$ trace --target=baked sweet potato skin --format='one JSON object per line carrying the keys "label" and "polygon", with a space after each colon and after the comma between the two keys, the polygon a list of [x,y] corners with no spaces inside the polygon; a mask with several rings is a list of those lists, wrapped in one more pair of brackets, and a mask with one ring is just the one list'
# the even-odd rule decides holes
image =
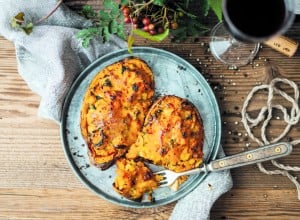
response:
{"label": "baked sweet potato skin", "polygon": [[154,80],[152,71],[144,60],[134,57],[130,57],[105,67],[95,76],[88,87],[83,100],[81,111],[80,122],[81,132],[83,137],[86,141],[88,146],[90,158],[93,164],[107,167],[123,155],[127,150],[136,140],[138,133],[142,128],[145,117],[152,103],[154,92]]}
{"label": "baked sweet potato skin", "polygon": [[136,143],[131,146],[126,156],[128,159],[132,159],[140,157],[149,160],[153,163],[174,171],[179,172],[192,169],[198,167],[202,162],[203,153],[202,152],[204,136],[204,131],[202,121],[199,113],[195,106],[189,101],[173,95],[168,95],[159,98],[152,106],[147,114],[143,128],[138,137]]}

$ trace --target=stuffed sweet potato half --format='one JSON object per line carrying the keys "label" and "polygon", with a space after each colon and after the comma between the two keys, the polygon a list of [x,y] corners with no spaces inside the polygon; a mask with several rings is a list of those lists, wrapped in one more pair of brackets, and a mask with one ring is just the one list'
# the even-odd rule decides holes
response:
{"label": "stuffed sweet potato half", "polygon": [[202,151],[204,136],[202,121],[196,108],[190,101],[174,96],[168,95],[160,98],[154,103],[147,114],[142,131],[139,134],[137,140],[130,148],[126,156],[128,159],[132,159],[140,157],[148,160],[155,164],[176,172],[180,172],[192,169],[198,167],[202,162]]}
{"label": "stuffed sweet potato half", "polygon": [[110,65],[101,70],[93,79],[88,87],[84,97],[81,112],[81,122],[80,124],[82,136],[86,141],[88,146],[90,158],[93,164],[106,168],[116,160],[124,155],[128,149],[136,140],[138,133],[142,128],[145,117],[151,104],[154,93],[154,80],[152,71],[144,61],[135,57],[130,57]]}

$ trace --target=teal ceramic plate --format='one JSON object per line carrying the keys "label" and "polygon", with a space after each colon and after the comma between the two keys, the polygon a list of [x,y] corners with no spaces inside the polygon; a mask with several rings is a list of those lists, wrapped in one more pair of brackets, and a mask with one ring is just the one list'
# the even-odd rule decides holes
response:
{"label": "teal ceramic plate", "polygon": [[81,135],[80,128],[80,111],[83,97],[88,86],[91,81],[98,72],[105,67],[129,56],[136,56],[146,61],[151,68],[154,74],[156,96],[165,95],[170,94],[189,99],[198,109],[201,115],[203,121],[205,134],[204,150],[204,158],[205,162],[215,159],[220,142],[221,132],[221,126],[219,110],[215,97],[210,87],[201,74],[194,67],[184,60],[176,55],[163,50],[145,47],[135,47],[132,54],[128,53],[127,49],[117,51],[106,55],[97,60],[84,70],[73,84],[66,98],[63,110],[61,128],[61,137],[66,157],[75,173],[84,184],[87,187],[99,196],[113,203],[126,207],[145,208],[161,206],[177,200],[191,192],[196,186],[202,182],[206,174],[190,176],[186,182],[180,186],[179,191],[173,191],[168,188],[158,188],[154,193],[155,202],[150,202],[145,199],[141,202],[137,202],[126,199],[115,192],[112,186],[115,175],[115,165],[105,171],[102,171],[91,164],[87,154],[87,147]]}

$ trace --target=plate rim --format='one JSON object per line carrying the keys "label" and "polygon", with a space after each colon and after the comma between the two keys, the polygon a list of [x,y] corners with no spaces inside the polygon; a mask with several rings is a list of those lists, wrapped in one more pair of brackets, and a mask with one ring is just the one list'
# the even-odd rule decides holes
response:
{"label": "plate rim", "polygon": [[76,91],[76,89],[83,79],[93,70],[99,66],[99,62],[103,63],[109,60],[106,60],[115,54],[122,54],[126,56],[127,52],[129,57],[134,55],[134,51],[135,52],[143,51],[141,52],[149,51],[154,52],[176,58],[183,62],[190,69],[194,72],[198,73],[196,77],[200,77],[202,81],[206,83],[207,88],[205,88],[206,92],[210,93],[213,99],[212,104],[217,114],[216,119],[216,127],[217,125],[216,131],[220,134],[215,136],[215,144],[208,157],[208,161],[216,159],[221,143],[221,134],[222,128],[220,111],[218,103],[215,95],[213,91],[200,71],[197,70],[194,66],[184,59],[176,54],[162,49],[150,47],[140,46],[132,47],[132,51],[133,53],[129,53],[127,48],[116,50],[109,53],[98,58],[89,65],[81,72],[79,74],[73,82],[70,88],[65,97],[62,109],[61,117],[60,130],[61,141],[63,150],[68,163],[72,170],[79,179],[83,185],[99,197],[119,206],[127,207],[132,208],[150,208],[159,207],[170,203],[176,201],[190,193],[192,191],[204,181],[208,174],[206,172],[203,176],[195,185],[192,189],[187,190],[178,198],[169,199],[168,201],[161,202],[160,204],[149,202],[144,202],[142,203],[136,202],[136,205],[127,203],[122,203],[117,201],[109,195],[101,193],[99,193],[99,189],[85,177],[76,164],[69,149],[70,148],[65,134],[67,127],[66,125],[69,106]]}

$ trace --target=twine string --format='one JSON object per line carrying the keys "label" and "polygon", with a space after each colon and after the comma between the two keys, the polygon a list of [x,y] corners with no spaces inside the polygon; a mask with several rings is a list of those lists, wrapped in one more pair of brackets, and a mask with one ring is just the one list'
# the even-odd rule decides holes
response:
{"label": "twine string", "polygon": [[[246,98],[241,112],[242,116],[242,122],[247,132],[249,137],[256,142],[261,146],[269,144],[278,142],[288,134],[293,125],[295,125],[299,122],[300,116],[299,103],[298,105],[299,97],[299,90],[297,84],[292,81],[284,78],[274,78],[269,84],[261,85],[254,87],[250,92]],[[293,176],[289,171],[293,171],[295,172],[300,171],[300,167],[296,166],[291,166],[282,164],[275,160],[272,160],[272,165],[277,168],[274,170],[268,170],[264,167],[262,163],[258,163],[258,167],[260,171],[266,174],[271,175],[282,175],[287,177],[296,187],[298,195],[298,199],[300,200],[300,184],[297,180],[297,177]],[[273,116],[273,109],[280,110],[283,115],[283,121],[287,124],[281,133],[275,138],[270,141],[267,137],[266,132],[268,125],[270,128],[270,121]],[[268,92],[266,106],[262,107],[256,117],[251,117],[247,112],[248,107],[255,94],[262,90]],[[282,105],[277,103],[273,103],[274,99],[274,95],[278,95],[282,97],[288,101],[292,106],[290,112],[288,112],[288,109]],[[285,92],[277,87],[275,86],[280,83],[286,84],[293,88],[294,93],[293,97],[289,95]],[[261,123],[260,137],[256,137],[254,134],[253,129],[259,125]],[[300,139],[289,142],[294,146],[300,143]]]}

